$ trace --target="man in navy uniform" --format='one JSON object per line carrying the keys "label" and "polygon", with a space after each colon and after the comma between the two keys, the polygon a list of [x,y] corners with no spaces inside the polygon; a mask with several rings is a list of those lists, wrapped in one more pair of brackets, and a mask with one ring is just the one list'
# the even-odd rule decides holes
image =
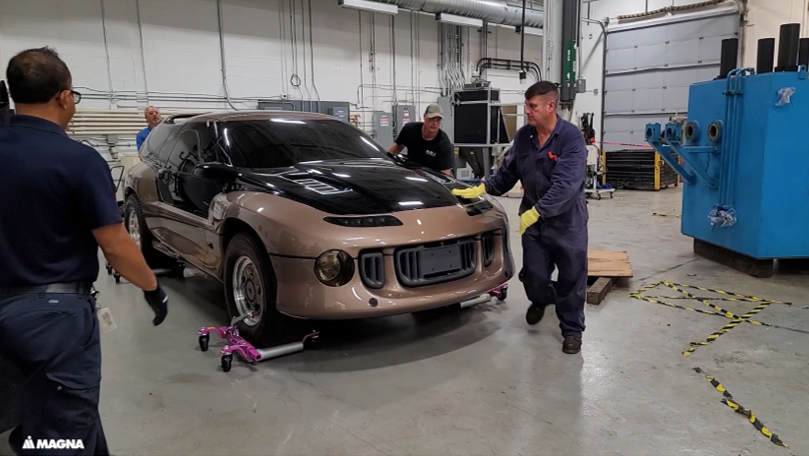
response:
{"label": "man in navy uniform", "polygon": [[[548,81],[540,81],[528,88],[525,94],[525,112],[528,124],[516,133],[513,146],[497,171],[477,187],[453,190],[460,197],[475,198],[485,193],[498,196],[510,191],[519,180],[523,184],[524,194],[519,211],[521,219],[520,228],[523,250],[523,269],[520,275],[531,304],[526,314],[527,323],[533,325],[540,321],[548,304],[555,304],[563,338],[563,352],[571,354],[579,353],[585,328],[584,319],[587,280],[588,214],[585,197],[586,158],[587,153],[580,129],[557,115],[558,92],[556,86]],[[555,266],[559,271],[556,283],[550,280]]]}
{"label": "man in navy uniform", "polygon": [[70,139],[65,130],[81,97],[73,88],[70,70],[53,49],[41,48],[20,52],[9,61],[6,75],[16,114],[0,127],[0,301],[0,355],[17,364],[25,376],[22,422],[12,433],[10,444],[19,454],[27,454],[21,448],[25,439],[81,440],[85,450],[62,450],[59,454],[109,454],[98,410],[101,374],[100,334],[95,301],[91,288],[99,273],[98,247],[102,249],[107,259],[122,275],[144,291],[146,300],[156,314],[153,324],[159,325],[166,316],[168,299],[137,246],[125,230],[114,193],[115,189],[107,163],[95,150]]}

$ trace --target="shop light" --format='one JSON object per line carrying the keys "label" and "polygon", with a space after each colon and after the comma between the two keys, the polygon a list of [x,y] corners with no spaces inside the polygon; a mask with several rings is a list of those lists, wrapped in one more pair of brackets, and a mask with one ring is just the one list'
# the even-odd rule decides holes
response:
{"label": "shop light", "polygon": [[[532,27],[526,26],[525,28],[524,26],[524,31],[525,35],[538,36],[544,36],[544,30],[541,28]],[[520,34],[522,26],[516,26],[515,28],[516,34]]]}
{"label": "shop light", "polygon": [[386,4],[368,0],[338,0],[338,5],[346,8],[362,10],[377,13],[389,14],[393,15],[398,14],[398,6],[393,4]]}
{"label": "shop light", "polygon": [[462,26],[466,26],[479,28],[483,27],[483,21],[480,19],[472,18],[461,16],[443,13],[436,13],[436,20],[445,23]]}

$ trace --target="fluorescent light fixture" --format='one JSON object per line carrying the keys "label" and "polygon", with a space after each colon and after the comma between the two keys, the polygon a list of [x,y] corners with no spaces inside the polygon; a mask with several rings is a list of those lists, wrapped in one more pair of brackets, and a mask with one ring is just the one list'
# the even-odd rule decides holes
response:
{"label": "fluorescent light fixture", "polygon": [[[524,26],[524,31],[525,35],[538,36],[544,36],[544,30],[541,28],[532,27],[526,26],[525,28]],[[516,34],[520,34],[522,26],[516,26],[515,28]]]}
{"label": "fluorescent light fixture", "polygon": [[446,23],[462,26],[476,27],[479,28],[483,27],[483,21],[480,19],[472,18],[461,16],[443,13],[437,13],[435,19],[441,22]]}
{"label": "fluorescent light fixture", "polygon": [[403,201],[398,203],[402,206],[414,206],[423,205],[423,202],[419,201]]}
{"label": "fluorescent light fixture", "polygon": [[388,4],[367,0],[338,0],[338,5],[346,8],[355,9],[379,13],[394,15],[398,13],[398,6],[393,4]]}

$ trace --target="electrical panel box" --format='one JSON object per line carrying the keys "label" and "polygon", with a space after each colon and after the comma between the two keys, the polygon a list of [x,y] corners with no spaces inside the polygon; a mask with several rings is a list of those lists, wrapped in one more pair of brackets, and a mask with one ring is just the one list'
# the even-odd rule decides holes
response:
{"label": "electrical panel box", "polygon": [[482,89],[473,89],[457,91],[453,93],[454,114],[453,118],[454,124],[454,143],[463,144],[469,147],[481,147],[493,144],[506,144],[510,142],[502,110],[499,105],[500,99],[500,89],[488,88]]}
{"label": "electrical panel box", "polygon": [[373,136],[382,146],[387,147],[394,142],[393,131],[393,123],[391,114],[386,112],[374,112],[373,119]]}
{"label": "electrical panel box", "polygon": [[328,109],[328,114],[332,116],[336,117],[343,121],[347,123],[349,122],[349,115],[348,110],[344,107],[333,107]]}
{"label": "electrical panel box", "polygon": [[393,106],[394,120],[394,126],[393,135],[397,136],[406,123],[421,121],[420,117],[416,111],[415,105],[403,105],[399,104]]}

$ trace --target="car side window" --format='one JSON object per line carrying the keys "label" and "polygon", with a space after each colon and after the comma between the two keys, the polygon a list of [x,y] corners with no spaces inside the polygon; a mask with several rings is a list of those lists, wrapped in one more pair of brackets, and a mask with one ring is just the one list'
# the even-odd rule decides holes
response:
{"label": "car side window", "polygon": [[199,146],[200,142],[198,133],[192,129],[187,129],[180,134],[175,144],[166,164],[167,168],[184,174],[188,174],[192,173],[194,168],[200,163],[200,157]]}
{"label": "car side window", "polygon": [[160,124],[151,131],[147,137],[144,145],[141,150],[144,158],[158,157],[158,160],[163,161],[167,158],[165,152],[161,153],[163,147],[173,130],[172,128],[164,124]]}
{"label": "car side window", "polygon": [[204,123],[200,122],[194,124],[193,129],[197,132],[199,143],[199,157],[200,163],[218,163],[229,164],[228,160],[222,156],[220,147],[218,147],[218,141],[213,135],[210,127]]}

